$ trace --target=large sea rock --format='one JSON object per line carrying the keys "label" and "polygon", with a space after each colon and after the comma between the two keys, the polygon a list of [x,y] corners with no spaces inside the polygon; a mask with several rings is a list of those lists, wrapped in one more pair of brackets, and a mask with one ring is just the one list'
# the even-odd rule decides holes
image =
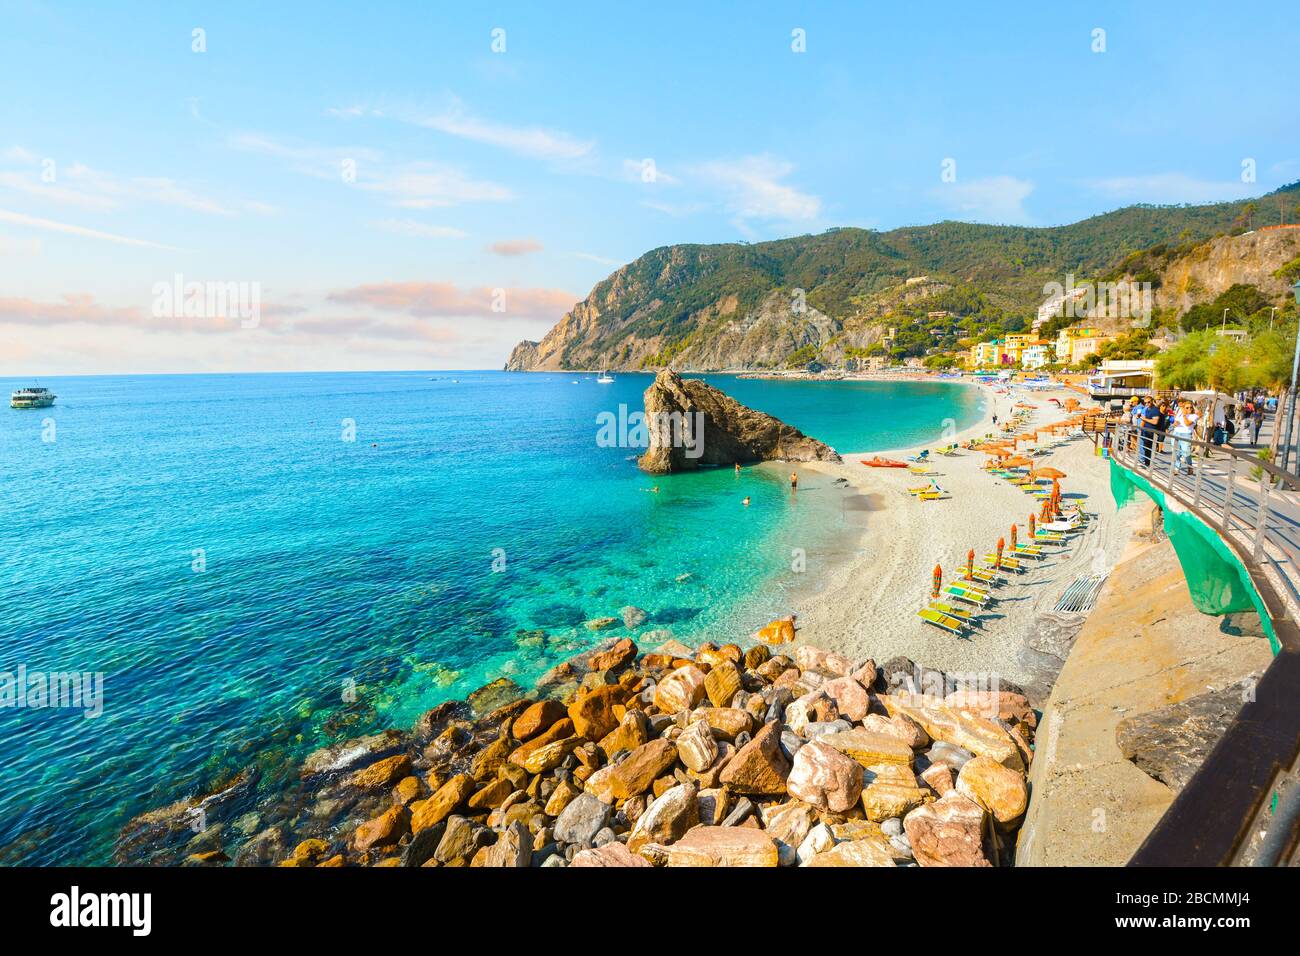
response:
{"label": "large sea rock", "polygon": [[840,461],[834,449],[769,415],[744,406],[721,391],[699,380],[683,380],[678,373],[667,369],[659,372],[644,396],[649,442],[648,450],[639,460],[641,469],[654,474],[691,470],[704,465],[726,465],[772,460],[795,461]]}

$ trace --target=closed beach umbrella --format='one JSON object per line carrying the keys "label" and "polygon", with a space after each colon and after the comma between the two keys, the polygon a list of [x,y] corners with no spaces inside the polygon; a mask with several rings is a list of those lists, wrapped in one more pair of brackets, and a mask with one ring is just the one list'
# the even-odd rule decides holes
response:
{"label": "closed beach umbrella", "polygon": [[1011,547],[1013,551],[1017,548],[1017,536],[1018,532],[1017,525],[1013,523],[1010,530],[1011,540]]}
{"label": "closed beach umbrella", "polygon": [[996,551],[996,558],[995,565],[1000,571],[1001,567],[1003,554],[1005,547],[1005,540],[1000,537],[997,542]]}
{"label": "closed beach umbrella", "polygon": [[1036,533],[1036,516],[1031,512],[1028,517],[1028,522],[1031,538],[1034,538]]}
{"label": "closed beach umbrella", "polygon": [[965,576],[967,580],[973,580],[973,574],[975,558],[975,552],[973,548],[968,550],[966,575]]}
{"label": "closed beach umbrella", "polygon": [[933,573],[933,579],[932,598],[938,599],[940,593],[942,580],[942,570],[940,565],[936,564]]}
{"label": "closed beach umbrella", "polygon": [[1046,521],[1051,520],[1051,503],[1050,498],[1043,500],[1040,512],[1041,520]]}

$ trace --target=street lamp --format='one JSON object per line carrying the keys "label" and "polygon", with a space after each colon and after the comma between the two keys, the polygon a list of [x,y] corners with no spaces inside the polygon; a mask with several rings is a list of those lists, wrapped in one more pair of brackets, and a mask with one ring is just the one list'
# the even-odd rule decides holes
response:
{"label": "street lamp", "polygon": [[[1287,428],[1282,463],[1282,469],[1287,471],[1291,452],[1295,413],[1296,383],[1297,374],[1300,370],[1300,322],[1298,322],[1296,346],[1293,355],[1293,367],[1288,392],[1287,411],[1288,409]],[[1296,301],[1300,307],[1300,279],[1292,286]]]}

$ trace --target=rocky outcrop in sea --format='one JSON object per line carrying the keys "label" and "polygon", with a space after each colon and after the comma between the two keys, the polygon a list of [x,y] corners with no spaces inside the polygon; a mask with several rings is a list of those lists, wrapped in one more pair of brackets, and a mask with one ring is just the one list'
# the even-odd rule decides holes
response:
{"label": "rocky outcrop in sea", "polygon": [[[1026,809],[1036,714],[1017,690],[951,690],[943,675],[898,657],[880,666],[804,645],[786,655],[761,644],[688,647],[673,638],[643,654],[630,638],[612,638],[556,667],[528,693],[505,677],[425,713],[409,731],[392,730],[331,745],[308,755],[299,768],[300,785],[231,822],[221,819],[221,798],[186,802],[139,816],[124,830],[124,841],[156,861],[197,865],[529,867],[776,866],[989,866],[1010,864],[1015,835]],[[188,819],[203,806],[210,812],[198,837]]]}
{"label": "rocky outcrop in sea", "polygon": [[644,393],[645,417],[649,435],[649,447],[638,463],[643,470],[657,474],[683,471],[701,467],[774,460],[797,461],[841,461],[834,449],[772,416],[743,405],[716,388],[700,380],[685,380],[674,370],[662,370]]}

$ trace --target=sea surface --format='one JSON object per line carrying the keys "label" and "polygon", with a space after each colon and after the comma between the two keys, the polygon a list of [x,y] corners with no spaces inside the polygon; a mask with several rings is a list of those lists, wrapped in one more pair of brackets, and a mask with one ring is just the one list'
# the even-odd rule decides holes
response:
{"label": "sea surface", "polygon": [[[102,672],[103,713],[92,718],[75,709],[0,708],[0,863],[110,863],[121,827],[139,813],[209,789],[243,766],[286,767],[316,747],[389,726],[409,726],[423,710],[505,675],[523,684],[614,630],[594,634],[583,623],[633,605],[648,614],[633,636],[664,630],[691,642],[738,640],[786,609],[804,579],[792,569],[792,549],[803,549],[810,564],[842,521],[845,492],[812,473],[793,494],[779,465],[651,477],[635,469],[636,448],[598,442],[599,415],[638,412],[650,376],[623,374],[604,386],[593,375],[479,372],[411,372],[91,377],[43,379],[59,396],[53,409],[0,410],[0,672]],[[807,383],[707,377],[740,401],[769,412],[846,452],[882,449],[932,441],[950,418],[961,429],[980,415],[980,390],[947,383]],[[27,381],[0,380],[6,393]]]}

